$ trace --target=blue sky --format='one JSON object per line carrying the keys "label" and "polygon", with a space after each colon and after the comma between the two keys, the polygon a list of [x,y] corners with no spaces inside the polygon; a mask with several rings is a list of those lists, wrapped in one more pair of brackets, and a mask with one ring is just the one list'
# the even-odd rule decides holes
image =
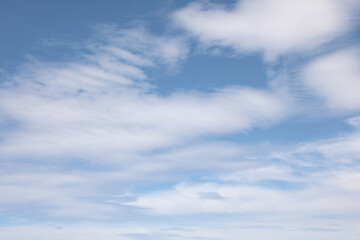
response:
{"label": "blue sky", "polygon": [[84,239],[129,240],[150,239],[163,240],[239,240],[282,239],[286,240],[339,239],[355,240],[360,238],[360,89],[359,0],[290,0],[188,1],[165,0],[147,1],[34,1],[5,1],[0,2],[0,200],[0,238],[10,240]]}

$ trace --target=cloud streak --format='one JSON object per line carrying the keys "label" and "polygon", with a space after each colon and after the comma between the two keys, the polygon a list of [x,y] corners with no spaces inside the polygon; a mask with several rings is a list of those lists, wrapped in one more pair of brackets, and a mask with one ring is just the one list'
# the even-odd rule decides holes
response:
{"label": "cloud streak", "polygon": [[[142,30],[118,31],[106,28],[106,34],[110,36],[107,43],[94,48],[90,43],[92,53],[81,56],[79,61],[52,63],[30,62],[17,74],[13,76],[10,86],[4,86],[1,90],[0,104],[2,119],[18,123],[20,131],[16,130],[6,133],[0,149],[4,156],[35,156],[71,154],[80,155],[114,154],[129,151],[150,150],[173,145],[207,134],[224,134],[236,131],[245,131],[254,127],[274,123],[282,119],[288,114],[289,96],[284,91],[271,89],[260,90],[241,86],[226,87],[208,92],[194,92],[188,91],[174,92],[168,96],[161,96],[153,90],[153,85],[147,80],[146,67],[156,65],[165,67],[174,64],[175,59],[181,59],[186,53],[186,49],[180,52],[181,47],[178,40],[165,40],[150,36]],[[144,47],[142,40],[148,39]]]}

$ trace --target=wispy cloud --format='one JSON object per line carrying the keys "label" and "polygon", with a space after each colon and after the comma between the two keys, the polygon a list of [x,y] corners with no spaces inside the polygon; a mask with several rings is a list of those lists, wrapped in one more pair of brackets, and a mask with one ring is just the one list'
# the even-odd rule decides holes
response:
{"label": "wispy cloud", "polygon": [[153,65],[166,67],[185,56],[187,51],[179,40],[156,38],[142,29],[118,30],[105,26],[105,36],[107,43],[101,44],[90,44],[90,54],[80,54],[79,60],[68,62],[52,63],[30,62],[12,77],[11,85],[1,88],[1,105],[2,119],[16,122],[20,127],[6,134],[0,150],[7,157],[19,155],[25,156],[64,155],[70,153],[81,156],[103,154],[107,152],[112,155],[128,151],[150,150],[171,145],[206,134],[221,134],[237,131],[244,131],[260,125],[274,123],[287,115],[290,101],[288,95],[281,90],[270,89],[262,90],[239,86],[217,89],[210,93],[185,91],[172,93],[168,96],[161,96],[152,90],[152,85],[147,79],[146,68]]}

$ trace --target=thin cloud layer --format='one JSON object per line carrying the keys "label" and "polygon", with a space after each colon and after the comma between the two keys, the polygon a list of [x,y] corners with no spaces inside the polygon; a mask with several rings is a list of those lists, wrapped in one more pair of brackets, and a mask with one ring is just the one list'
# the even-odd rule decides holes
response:
{"label": "thin cloud layer", "polygon": [[[247,146],[235,146],[230,143],[212,143],[169,152],[164,156],[158,154],[141,163],[149,162],[156,165],[162,164],[164,168],[146,172],[138,172],[135,177],[140,180],[139,176],[149,175],[148,181],[152,181],[161,174],[171,173],[172,177],[166,176],[162,181],[172,181],[178,177],[172,175],[181,169],[194,171],[204,169],[208,171],[196,176],[201,178],[199,182],[181,181],[168,187],[164,186],[159,190],[148,189],[145,193],[141,192],[134,193],[123,187],[131,178],[122,178],[123,171],[87,172],[76,172],[64,174],[52,173],[47,170],[47,174],[7,174],[1,178],[1,190],[8,193],[1,200],[2,206],[7,206],[11,214],[12,207],[27,203],[36,203],[36,207],[42,210],[42,214],[51,219],[65,218],[75,219],[124,221],[139,213],[144,217],[165,216],[170,219],[176,216],[182,216],[184,223],[176,223],[177,227],[193,229],[190,232],[186,230],[167,230],[169,225],[160,221],[156,226],[132,225],[132,231],[124,231],[119,228],[114,233],[111,226],[96,226],[97,231],[105,231],[116,239],[117,234],[128,234],[129,239],[136,239],[137,234],[143,237],[168,237],[169,232],[178,234],[179,240],[189,237],[206,236],[208,225],[203,226],[196,222],[190,227],[189,223],[201,215],[214,217],[214,221],[224,214],[240,214],[248,217],[244,220],[239,220],[231,223],[230,219],[225,220],[224,226],[235,226],[228,233],[230,239],[237,239],[237,228],[247,229],[249,236],[254,233],[248,229],[257,229],[266,226],[273,230],[281,227],[283,233],[289,231],[289,236],[296,236],[290,232],[296,229],[306,236],[311,233],[302,232],[304,227],[318,229],[310,235],[314,239],[329,231],[338,233],[337,237],[346,236],[346,231],[357,232],[352,227],[360,210],[357,202],[360,196],[359,169],[357,162],[359,158],[359,137],[357,132],[344,137],[315,142],[310,142],[294,146],[287,146],[285,150],[276,151],[258,147],[254,149],[262,152],[246,151]],[[74,234],[80,226],[58,223],[60,230],[45,226],[24,228],[29,236],[35,236],[39,233],[44,234],[44,238],[54,231],[64,234]],[[2,227],[2,233],[10,239],[21,236],[22,231],[17,231],[25,227]],[[222,226],[214,232],[221,239]],[[130,162],[126,168],[126,172],[132,169]],[[109,188],[115,181],[119,186]],[[326,216],[342,216],[330,219]],[[143,228],[138,233],[134,228]],[[183,166],[179,165],[181,161],[186,161]],[[209,161],[213,161],[213,165],[208,166]]]}
{"label": "thin cloud layer", "polygon": [[[353,216],[360,213],[360,209],[357,202],[360,196],[359,169],[357,162],[360,157],[360,138],[358,132],[342,138],[335,138],[324,141],[304,143],[298,146],[288,146],[289,151],[271,151],[265,156],[239,154],[236,161],[242,161],[243,165],[233,166],[233,170],[219,176],[212,176],[213,181],[205,180],[200,183],[192,183],[186,182],[177,184],[170,189],[156,191],[141,195],[128,205],[140,207],[157,214],[173,215],[212,213],[265,213],[290,215],[295,214],[304,218],[323,215],[338,215]],[[246,159],[253,159],[251,164],[246,165]]]}

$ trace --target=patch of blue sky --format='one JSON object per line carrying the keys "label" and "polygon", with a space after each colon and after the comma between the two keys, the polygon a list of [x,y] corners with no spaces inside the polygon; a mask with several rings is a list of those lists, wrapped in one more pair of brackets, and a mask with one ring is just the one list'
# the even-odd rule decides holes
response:
{"label": "patch of blue sky", "polygon": [[24,62],[29,54],[34,54],[41,53],[41,57],[52,56],[52,58],[62,57],[64,52],[60,50],[53,51],[49,49],[42,51],[44,43],[61,45],[65,43],[77,41],[82,41],[91,35],[93,26],[100,23],[114,23],[123,28],[131,27],[141,16],[149,18],[149,12],[158,8],[162,1],[153,1],[149,2],[139,1],[119,1],[107,0],[105,4],[100,4],[96,1],[71,1],[65,0],[60,4],[50,1],[37,0],[36,2],[31,2],[23,0],[18,0],[14,1],[2,1],[0,6],[0,30],[3,34],[0,40],[0,45],[1,53],[0,60],[1,66],[10,69],[15,68],[20,62]]}
{"label": "patch of blue sky", "polygon": [[129,186],[132,191],[135,195],[136,197],[136,194],[149,193],[149,192],[165,190],[171,189],[172,187],[178,183],[178,180],[168,181],[164,181],[152,180],[154,181],[149,181],[141,183],[135,184],[137,185],[131,184]]}
{"label": "patch of blue sky", "polygon": [[218,136],[207,136],[208,139],[230,141],[235,141],[239,143],[247,143],[270,142],[274,144],[292,144],[310,141],[318,141],[330,138],[340,137],[352,132],[354,128],[345,122],[343,116],[326,117],[316,118],[305,118],[302,116],[297,116],[293,117],[289,117],[292,119],[273,125],[275,126],[268,126],[255,128],[241,133]]}
{"label": "patch of blue sky", "polygon": [[37,221],[33,218],[32,217],[30,221],[29,219],[22,216],[17,216],[12,212],[11,212],[7,214],[2,214],[4,215],[0,216],[0,225],[3,226],[14,226],[21,225],[32,224],[41,222],[42,221]]}
{"label": "patch of blue sky", "polygon": [[296,191],[305,189],[309,187],[308,184],[306,184],[300,181],[288,181],[280,180],[268,179],[264,179],[253,185],[258,186],[259,186],[267,188],[272,189],[287,191]]}
{"label": "patch of blue sky", "polygon": [[266,75],[266,67],[259,56],[229,57],[222,55],[209,55],[205,53],[201,54],[195,54],[194,55],[190,54],[189,59],[182,65],[177,73],[171,74],[160,74],[162,73],[161,69],[156,69],[155,77],[152,83],[156,86],[156,90],[161,94],[165,94],[166,95],[178,90],[191,90],[204,92],[212,92],[227,86],[235,86],[261,88],[267,88],[267,83],[268,79]]}

